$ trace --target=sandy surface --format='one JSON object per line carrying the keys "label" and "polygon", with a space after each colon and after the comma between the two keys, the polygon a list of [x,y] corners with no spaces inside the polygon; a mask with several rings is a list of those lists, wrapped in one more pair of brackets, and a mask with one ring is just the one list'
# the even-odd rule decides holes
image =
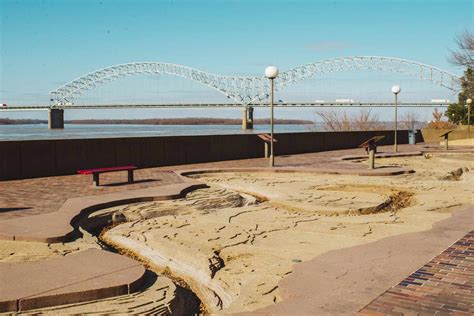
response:
{"label": "sandy surface", "polygon": [[[93,314],[148,314],[152,313],[157,314],[171,314],[172,312],[182,310],[185,302],[181,299],[187,294],[183,290],[175,285],[172,280],[165,276],[156,276],[153,272],[148,272],[147,283],[141,291],[130,294],[98,300],[26,311],[25,314],[39,314],[56,315],[75,314],[75,315],[92,313]],[[0,240],[0,263],[8,263],[45,260],[68,255],[72,253],[92,248],[101,249],[101,244],[98,239],[82,229],[83,237],[69,243],[45,244],[47,243]],[[103,212],[97,212],[90,215],[91,218]]]}
{"label": "sandy surface", "polygon": [[86,237],[70,243],[62,243],[50,244],[38,242],[14,241],[4,240],[0,240],[0,262],[15,262],[36,261],[46,259],[51,259],[67,255],[75,252],[92,248],[100,249],[100,246],[91,238]]}
{"label": "sandy surface", "polygon": [[134,253],[155,267],[187,282],[211,312],[225,312],[251,311],[280,301],[277,283],[291,273],[294,265],[311,259],[331,250],[363,244],[389,236],[429,229],[433,223],[450,216],[452,210],[474,202],[473,173],[467,170],[474,168],[474,154],[429,154],[424,157],[391,158],[378,160],[381,164],[413,167],[415,174],[392,177],[370,177],[304,174],[230,173],[201,175],[199,180],[209,184],[210,188],[191,192],[185,199],[137,204],[106,210],[110,212],[122,212],[129,221],[108,231],[104,236],[107,241]]}

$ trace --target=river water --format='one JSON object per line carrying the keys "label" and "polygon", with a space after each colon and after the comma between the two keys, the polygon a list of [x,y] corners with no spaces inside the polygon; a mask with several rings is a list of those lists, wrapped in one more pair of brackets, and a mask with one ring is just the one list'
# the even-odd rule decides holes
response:
{"label": "river water", "polygon": [[[65,139],[98,138],[133,137],[167,136],[184,135],[204,135],[227,134],[248,134],[270,132],[270,125],[255,125],[253,130],[242,130],[240,125],[121,125],[107,125],[65,124],[65,128],[61,130],[49,130],[47,125],[43,124],[29,124],[27,125],[0,125],[0,141],[15,140]],[[321,129],[316,125],[275,125],[275,133],[300,132],[307,132]]]}

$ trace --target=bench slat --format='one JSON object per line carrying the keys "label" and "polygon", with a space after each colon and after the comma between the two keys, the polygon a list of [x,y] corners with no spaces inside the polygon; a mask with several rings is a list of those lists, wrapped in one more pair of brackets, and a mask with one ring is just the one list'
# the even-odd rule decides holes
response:
{"label": "bench slat", "polygon": [[99,168],[82,170],[77,170],[78,174],[86,174],[101,173],[119,171],[132,170],[137,169],[137,167],[132,165],[128,166],[114,167],[103,168]]}

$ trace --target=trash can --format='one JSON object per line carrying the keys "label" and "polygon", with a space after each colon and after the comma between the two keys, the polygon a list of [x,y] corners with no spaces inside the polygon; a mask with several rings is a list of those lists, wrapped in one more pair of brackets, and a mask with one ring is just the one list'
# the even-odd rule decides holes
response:
{"label": "trash can", "polygon": [[417,131],[415,130],[409,130],[408,133],[408,140],[410,145],[415,145],[416,143],[416,135]]}

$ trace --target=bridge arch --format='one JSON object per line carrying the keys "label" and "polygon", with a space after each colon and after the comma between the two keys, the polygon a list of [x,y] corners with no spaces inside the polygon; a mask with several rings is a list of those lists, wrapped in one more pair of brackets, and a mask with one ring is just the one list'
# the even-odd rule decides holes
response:
{"label": "bridge arch", "polygon": [[276,88],[280,90],[289,85],[309,79],[319,75],[337,72],[353,70],[376,70],[394,72],[399,73],[424,80],[427,80],[452,91],[458,91],[460,86],[460,78],[454,74],[436,67],[409,60],[392,57],[374,56],[356,56],[352,57],[341,57],[319,61],[296,67],[287,71],[281,73],[276,81]]}
{"label": "bridge arch", "polygon": [[144,74],[164,74],[177,76],[198,82],[223,93],[228,97],[233,99],[239,103],[246,104],[250,103],[256,96],[254,89],[264,79],[255,77],[235,77],[218,75],[181,65],[158,62],[134,62],[132,63],[120,64],[100,69],[77,78],[50,92],[50,101],[52,106],[61,105],[74,102],[74,100],[90,90],[109,81],[133,75]]}
{"label": "bridge arch", "polygon": [[[181,65],[158,62],[136,62],[132,63],[121,64],[101,69],[87,74],[67,83],[59,88],[50,92],[50,100],[52,106],[67,104],[88,91],[111,80],[138,74],[164,74],[173,75],[196,81],[218,91],[244,105],[262,101],[268,98],[269,82],[265,77],[237,77],[217,75]],[[460,86],[460,78],[450,72],[431,66],[417,62],[393,57],[373,56],[356,56],[354,57],[343,57],[319,61],[296,67],[280,73],[279,77],[275,80],[276,90],[281,90],[288,86],[316,76],[329,73],[353,70],[375,70],[395,72],[418,78],[423,80],[427,80],[452,91],[458,91]]]}

